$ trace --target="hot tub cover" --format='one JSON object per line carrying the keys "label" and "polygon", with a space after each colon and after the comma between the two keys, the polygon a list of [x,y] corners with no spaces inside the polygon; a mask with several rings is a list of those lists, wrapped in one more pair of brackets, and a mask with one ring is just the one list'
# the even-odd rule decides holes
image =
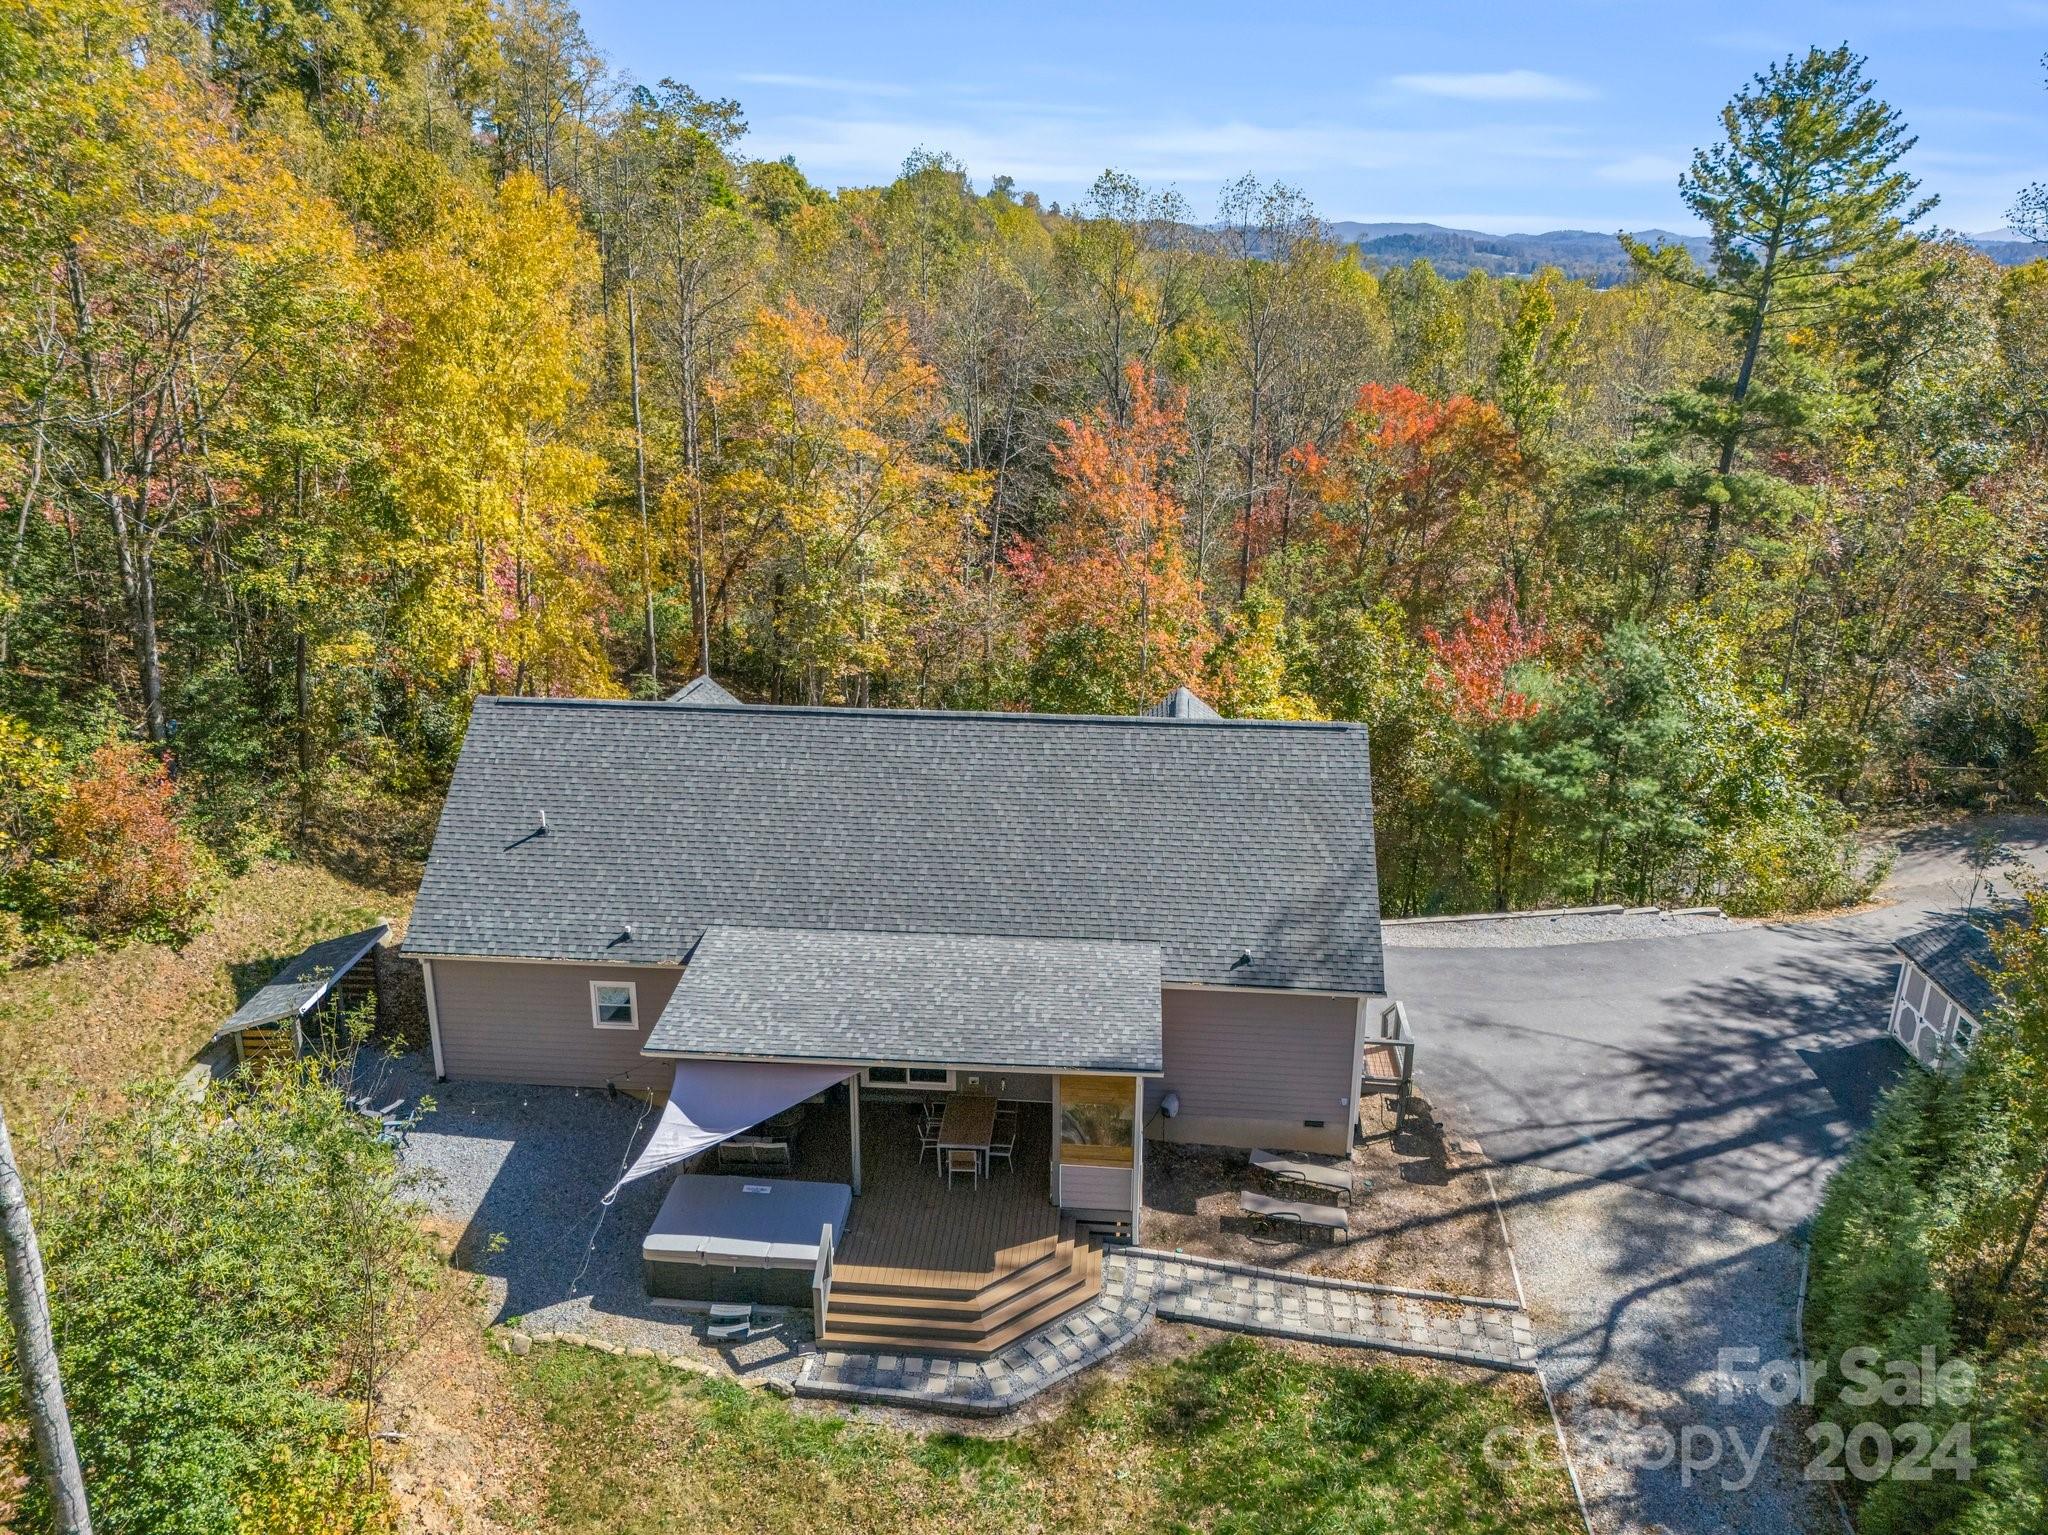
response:
{"label": "hot tub cover", "polygon": [[810,1268],[816,1264],[822,1230],[829,1224],[837,1246],[850,1207],[851,1191],[846,1184],[719,1175],[691,1175],[675,1179],[643,1243],[643,1258],[655,1261],[706,1263],[737,1268]]}

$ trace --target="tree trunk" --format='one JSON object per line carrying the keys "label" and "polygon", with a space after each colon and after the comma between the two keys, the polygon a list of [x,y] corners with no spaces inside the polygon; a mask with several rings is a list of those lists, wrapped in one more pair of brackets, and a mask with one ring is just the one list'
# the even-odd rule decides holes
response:
{"label": "tree trunk", "polygon": [[90,310],[85,290],[83,266],[75,247],[66,252],[68,287],[77,332],[79,365],[86,398],[94,414],[98,465],[115,543],[118,572],[135,647],[146,734],[152,742],[162,743],[167,736],[162,708],[160,658],[156,626],[154,575],[145,528],[142,538],[132,536],[129,515],[117,485],[118,472],[107,402],[103,400],[92,347]]}
{"label": "tree trunk", "polygon": [[629,264],[626,288],[628,326],[630,398],[634,432],[636,493],[640,532],[640,561],[647,660],[650,682],[657,693],[660,688],[660,665],[650,557],[651,536],[648,495],[644,427],[638,363],[638,338],[636,284]]}
{"label": "tree trunk", "polygon": [[47,1480],[57,1535],[91,1535],[92,1528],[81,1469],[71,1431],[51,1325],[40,1255],[23,1184],[14,1157],[4,1114],[0,1110],[0,1256],[4,1256],[8,1309],[35,1447]]}
{"label": "tree trunk", "polygon": [[1997,1297],[2008,1295],[2023,1262],[2044,1206],[2048,1201],[2048,1167],[2044,1167],[2042,1178],[2038,1184],[2013,1248],[2007,1258],[1993,1292],[1995,1306]]}

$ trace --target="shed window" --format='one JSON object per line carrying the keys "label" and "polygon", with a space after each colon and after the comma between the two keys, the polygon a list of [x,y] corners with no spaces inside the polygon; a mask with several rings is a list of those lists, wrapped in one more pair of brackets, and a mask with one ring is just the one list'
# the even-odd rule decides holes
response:
{"label": "shed window", "polygon": [[592,1023],[594,1027],[605,1029],[632,1029],[637,1027],[637,999],[635,982],[591,982]]}
{"label": "shed window", "polygon": [[1951,1038],[1956,1051],[1967,1053],[1974,1044],[1976,1032],[1975,1022],[1970,1016],[1959,1011],[1955,1021]]}

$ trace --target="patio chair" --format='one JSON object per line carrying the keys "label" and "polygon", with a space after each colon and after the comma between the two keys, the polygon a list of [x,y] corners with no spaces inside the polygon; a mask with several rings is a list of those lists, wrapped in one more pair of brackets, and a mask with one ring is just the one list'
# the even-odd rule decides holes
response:
{"label": "patio chair", "polygon": [[920,1166],[926,1154],[938,1155],[939,1121],[918,1122],[916,1129],[919,1148],[918,1162]]}
{"label": "patio chair", "polygon": [[956,1174],[964,1172],[973,1180],[978,1181],[981,1170],[979,1153],[970,1148],[950,1148],[945,1153],[945,1170],[949,1189]]}
{"label": "patio chair", "polygon": [[1013,1158],[1016,1145],[1016,1129],[1014,1123],[1007,1127],[998,1116],[997,1127],[997,1138],[991,1140],[986,1152],[992,1174],[992,1162],[999,1158],[1010,1166],[1014,1166]]}
{"label": "patio chair", "polygon": [[737,1337],[744,1338],[751,1335],[753,1320],[753,1307],[751,1303],[714,1303],[709,1308],[706,1335],[708,1339],[723,1340]]}

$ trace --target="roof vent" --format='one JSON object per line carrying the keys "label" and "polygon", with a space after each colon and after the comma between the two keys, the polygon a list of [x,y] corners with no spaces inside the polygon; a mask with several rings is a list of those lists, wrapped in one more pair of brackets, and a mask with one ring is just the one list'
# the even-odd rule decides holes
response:
{"label": "roof vent", "polygon": [[543,807],[538,814],[538,832],[544,834],[549,830],[547,813]]}
{"label": "roof vent", "polygon": [[1254,962],[1251,952],[1248,948],[1241,950],[1239,955],[1232,963],[1229,968],[1233,971],[1248,967]]}
{"label": "roof vent", "polygon": [[1157,704],[1144,711],[1145,717],[1189,720],[1216,720],[1222,718],[1218,712],[1184,685],[1176,688]]}

